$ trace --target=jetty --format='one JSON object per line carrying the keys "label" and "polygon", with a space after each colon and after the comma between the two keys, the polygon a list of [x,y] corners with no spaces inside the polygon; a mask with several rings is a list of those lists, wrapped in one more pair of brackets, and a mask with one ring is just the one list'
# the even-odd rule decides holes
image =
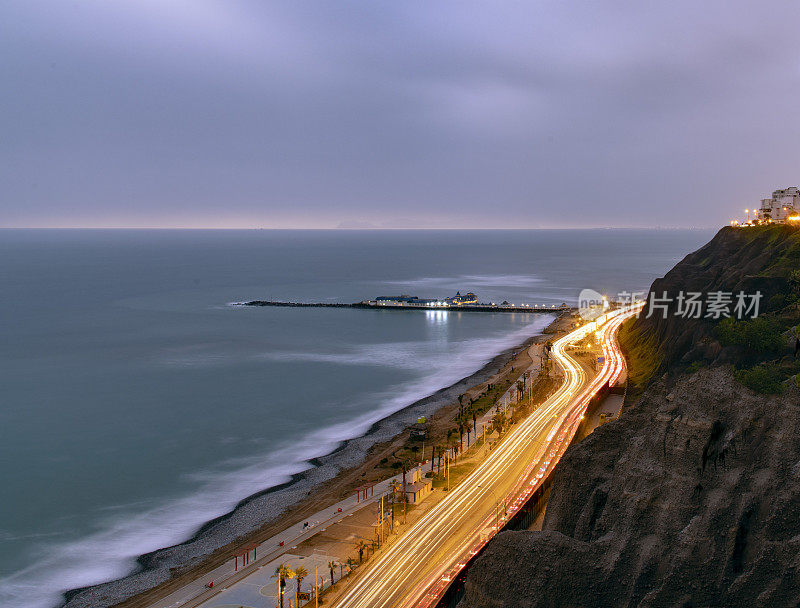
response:
{"label": "jetty", "polygon": [[234,303],[238,306],[310,308],[336,308],[381,309],[412,311],[424,310],[431,311],[501,312],[542,313],[564,312],[571,309],[564,301],[560,304],[531,304],[523,303],[517,304],[506,301],[499,303],[492,302],[486,303],[478,302],[474,293],[470,292],[462,296],[459,292],[451,298],[439,299],[424,299],[409,295],[393,296],[382,296],[374,299],[351,303],[294,302],[290,301],[257,300]]}

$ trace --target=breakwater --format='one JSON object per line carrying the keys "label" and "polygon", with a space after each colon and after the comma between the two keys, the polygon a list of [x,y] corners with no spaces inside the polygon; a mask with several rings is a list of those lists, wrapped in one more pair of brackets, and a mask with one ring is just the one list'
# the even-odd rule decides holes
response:
{"label": "breakwater", "polygon": [[543,305],[483,304],[455,305],[439,305],[433,306],[409,304],[405,305],[391,305],[377,304],[372,301],[365,301],[353,303],[323,303],[259,300],[235,303],[236,306],[318,308],[347,308],[370,309],[384,309],[414,311],[420,310],[431,311],[501,312],[546,313],[563,312],[571,309],[565,304],[557,305]]}

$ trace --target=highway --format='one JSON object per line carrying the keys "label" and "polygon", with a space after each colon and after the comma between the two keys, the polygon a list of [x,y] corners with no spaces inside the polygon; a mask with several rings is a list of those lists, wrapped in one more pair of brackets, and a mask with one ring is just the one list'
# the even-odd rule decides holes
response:
{"label": "highway", "polygon": [[[523,421],[516,426],[469,476],[382,553],[365,566],[348,589],[337,598],[334,605],[341,608],[427,608],[434,605],[451,580],[471,557],[495,534],[506,511],[508,518],[519,508],[556,464],[568,446],[593,395],[605,384],[617,381],[625,363],[616,341],[617,331],[622,322],[639,309],[611,312],[596,322],[580,327],[555,342],[552,351],[553,362],[563,371],[564,379],[560,388]],[[593,378],[567,351],[570,345],[586,339],[594,332],[600,341],[606,362]]]}

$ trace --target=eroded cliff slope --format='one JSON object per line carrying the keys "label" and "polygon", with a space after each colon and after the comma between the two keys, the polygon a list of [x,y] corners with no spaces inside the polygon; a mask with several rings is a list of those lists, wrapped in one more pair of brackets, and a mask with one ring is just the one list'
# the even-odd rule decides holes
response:
{"label": "eroded cliff slope", "polygon": [[[800,265],[800,231],[774,227],[763,231],[723,230],[710,244],[688,257],[654,285],[653,291],[762,290],[767,313],[762,326],[727,323],[721,329],[719,319],[642,318],[626,331],[634,359],[648,372],[638,376],[646,385],[642,396],[619,420],[602,427],[568,451],[558,466],[542,532],[504,532],[492,541],[470,571],[460,608],[575,606],[800,606],[800,391],[795,384],[792,328],[797,322],[797,286],[792,274]],[[742,385],[742,373],[764,368],[775,372],[763,395]],[[763,330],[770,333],[770,340],[758,341]]]}

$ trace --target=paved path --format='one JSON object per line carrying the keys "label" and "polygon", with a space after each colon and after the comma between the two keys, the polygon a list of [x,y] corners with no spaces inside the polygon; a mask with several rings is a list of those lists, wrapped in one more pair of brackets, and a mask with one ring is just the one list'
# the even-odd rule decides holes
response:
{"label": "paved path", "polygon": [[[386,494],[392,481],[402,482],[402,473],[375,484],[369,498],[359,500],[353,495],[315,514],[306,520],[310,526],[305,527],[303,522],[299,522],[258,545],[256,552],[258,558],[242,568],[242,558],[238,558],[238,572],[236,568],[236,560],[232,558],[214,570],[188,584],[177,591],[151,604],[152,608],[189,608],[231,605],[228,601],[221,603],[216,601],[218,596],[227,588],[246,579],[261,568],[281,561],[302,542],[325,530],[328,526],[341,521],[363,507],[378,501],[381,495]],[[211,590],[207,586],[211,581],[214,585]],[[252,580],[244,585],[252,584]],[[273,597],[275,592],[273,583]]]}

